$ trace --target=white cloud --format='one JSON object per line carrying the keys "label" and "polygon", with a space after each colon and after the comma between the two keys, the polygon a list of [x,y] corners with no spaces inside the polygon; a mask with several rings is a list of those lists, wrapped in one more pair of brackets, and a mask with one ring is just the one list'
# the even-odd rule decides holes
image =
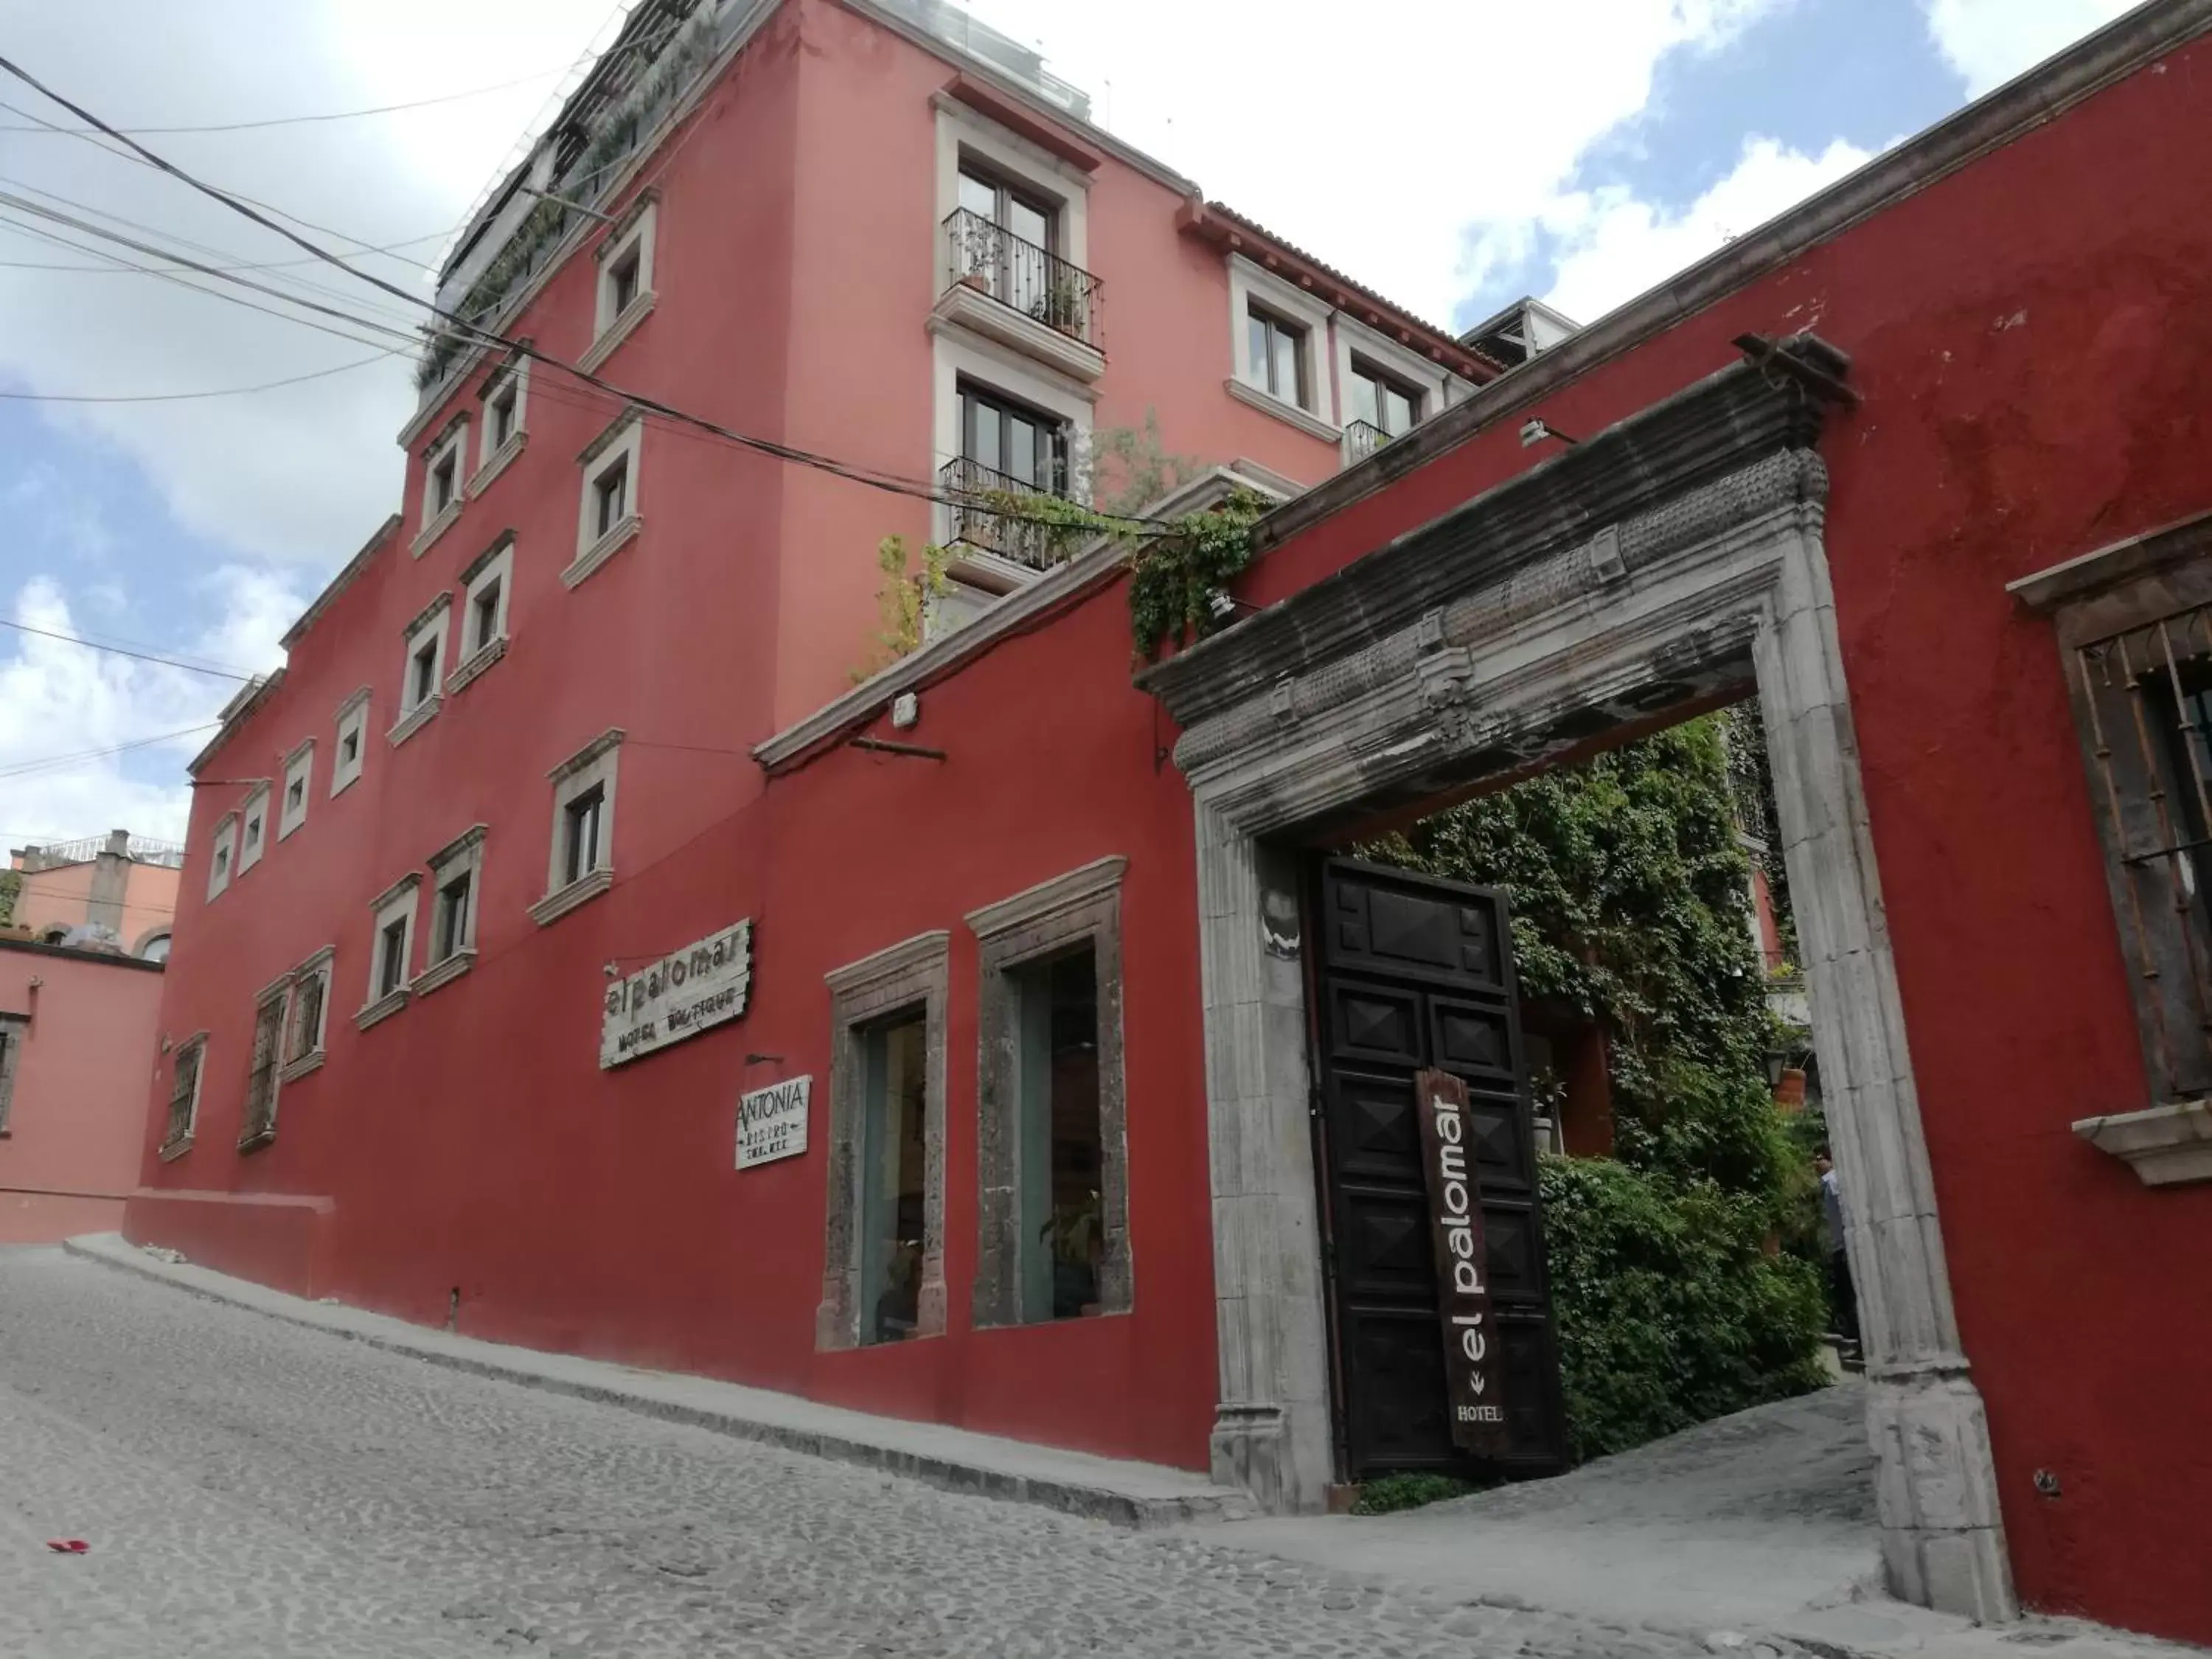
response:
{"label": "white cloud", "polygon": [[2027,70],[2130,9],[2136,0],[1925,0],[1929,33],[1942,56],[1966,81],[1969,95],[1975,98]]}
{"label": "white cloud", "polygon": [[[0,834],[10,847],[40,840],[74,839],[118,828],[162,838],[183,837],[191,795],[181,767],[213,734],[206,726],[239,688],[235,683],[82,647],[45,635],[81,634],[85,629],[62,585],[49,575],[33,576],[15,596],[9,615],[38,634],[9,630],[0,659]],[[280,574],[225,564],[196,583],[217,608],[214,623],[170,653],[260,672],[282,662],[277,641],[303,604],[303,596]],[[107,754],[92,753],[173,733],[174,740]]]}
{"label": "white cloud", "polygon": [[1872,153],[1838,139],[1815,156],[1787,148],[1770,137],[1748,139],[1734,169],[1682,211],[1669,212],[1616,188],[1564,195],[1545,210],[1540,222],[1559,240],[1558,276],[1546,300],[1577,320],[1592,321],[1866,163]]}

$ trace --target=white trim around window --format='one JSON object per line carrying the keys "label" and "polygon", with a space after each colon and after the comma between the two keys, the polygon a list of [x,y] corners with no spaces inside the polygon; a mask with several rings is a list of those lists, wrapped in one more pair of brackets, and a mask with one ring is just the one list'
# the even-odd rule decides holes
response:
{"label": "white trim around window", "polygon": [[458,520],[466,500],[469,420],[465,413],[455,416],[425,450],[418,532],[410,545],[413,556],[418,559]]}
{"label": "white trim around window", "polygon": [[207,896],[210,902],[226,890],[234,875],[238,813],[233,811],[225,814],[216,821],[212,835]]}
{"label": "white trim around window", "polygon": [[511,363],[486,379],[481,396],[483,403],[477,463],[466,487],[471,498],[480,495],[521,452],[526,444],[527,394],[532,359],[518,355]]}
{"label": "white trim around window", "polygon": [[311,790],[315,739],[307,738],[286,758],[283,775],[283,791],[279,805],[278,839],[287,838],[306,822]]}
{"label": "white trim around window", "polygon": [[[367,1000],[354,1018],[357,1027],[364,1030],[404,1007],[412,992],[410,975],[422,874],[412,871],[373,901]],[[398,930],[394,939],[386,934],[396,927]]]}
{"label": "white trim around window", "polygon": [[511,595],[514,532],[506,531],[462,572],[460,660],[445,679],[444,689],[448,695],[457,692],[505,655],[507,641],[507,620]]}
{"label": "white trim around window", "polygon": [[[947,94],[939,92],[931,100],[936,112],[936,223],[940,226],[960,205],[958,175],[963,156],[1004,179],[1026,187],[1058,206],[1055,253],[1073,264],[1087,269],[1087,209],[1091,175]],[[933,278],[941,289],[947,272],[941,266]]]}
{"label": "white trim around window", "polygon": [[282,1036],[279,1075],[283,1082],[293,1082],[322,1066],[325,1057],[328,1015],[336,947],[324,946],[292,971]]}
{"label": "white trim around window", "polygon": [[[1231,395],[1326,441],[1336,442],[1340,434],[1328,341],[1332,309],[1327,303],[1237,254],[1227,258],[1233,373],[1226,385]],[[1303,404],[1267,392],[1264,366],[1253,362],[1249,341],[1249,317],[1255,305],[1303,331],[1299,349],[1306,385]]]}
{"label": "white trim around window", "polygon": [[334,717],[335,741],[330,793],[333,798],[362,776],[365,767],[371,688],[363,685],[341,704]]}
{"label": "white trim around window", "polygon": [[612,886],[618,756],[625,734],[621,728],[610,728],[549,772],[553,794],[546,896],[530,908],[532,919],[543,927]]}
{"label": "white trim around window", "polygon": [[1433,418],[1450,404],[1452,382],[1458,379],[1449,369],[1340,311],[1334,318],[1333,343],[1335,380],[1344,424],[1348,425],[1352,416],[1355,357],[1419,392],[1419,400],[1413,422],[1417,427]]}
{"label": "white trim around window", "polygon": [[240,833],[236,869],[240,877],[261,860],[271,839],[270,818],[271,785],[264,779],[250,792],[240,811]]}
{"label": "white trim around window", "polygon": [[390,744],[397,747],[437,714],[443,700],[442,673],[452,613],[452,592],[443,590],[405,629],[398,718],[387,735]]}
{"label": "white trim around window", "polygon": [[658,197],[649,190],[639,196],[596,250],[594,338],[577,362],[586,374],[596,370],[648,316],[657,302],[654,276]]}
{"label": "white trim around window", "polygon": [[[1064,422],[1067,428],[1069,491],[1075,499],[1088,502],[1091,495],[1095,389],[1052,372],[1004,347],[949,328],[933,331],[933,473],[963,453],[960,386],[963,380]],[[935,510],[933,538],[941,544],[950,537],[950,510],[940,505]]]}
{"label": "white trim around window", "polygon": [[639,495],[644,410],[634,406],[626,410],[578,456],[582,476],[575,557],[559,574],[564,586],[573,590],[638,535],[642,527]]}
{"label": "white trim around window", "polygon": [[482,860],[487,826],[479,823],[467,830],[429,858],[430,879],[429,932],[423,970],[411,983],[414,994],[426,994],[465,973],[477,957],[477,925],[482,884]]}

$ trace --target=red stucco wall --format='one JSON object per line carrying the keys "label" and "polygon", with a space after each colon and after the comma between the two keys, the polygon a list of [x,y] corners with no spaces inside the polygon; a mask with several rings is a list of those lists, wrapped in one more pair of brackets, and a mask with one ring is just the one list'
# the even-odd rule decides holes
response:
{"label": "red stucco wall", "polygon": [[10,1107],[0,1139],[0,1243],[46,1242],[118,1227],[138,1170],[147,1078],[155,1064],[155,1034],[163,975],[160,969],[84,952],[44,949],[0,939],[0,1012],[30,1017],[22,1029]]}

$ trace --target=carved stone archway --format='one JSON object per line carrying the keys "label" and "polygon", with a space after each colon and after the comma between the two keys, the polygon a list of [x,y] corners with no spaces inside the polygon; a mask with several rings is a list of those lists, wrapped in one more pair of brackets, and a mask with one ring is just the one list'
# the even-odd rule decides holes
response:
{"label": "carved stone archway", "polygon": [[1826,472],[1816,450],[1825,404],[1848,365],[1831,347],[1805,337],[1760,368],[1740,362],[1375,552],[1146,675],[1184,732],[1174,752],[1195,794],[1219,1374],[1212,1467],[1279,1510],[1318,1510],[1334,1472],[1298,927],[1296,848],[1336,824],[1449,795],[1589,744],[1607,733],[1756,686],[1765,729],[1860,1298],[1884,1555],[1893,1589],[1905,1598],[1986,1620],[2014,1613],[1984,1413],[1960,1346],[1863,789],[1822,538]]}

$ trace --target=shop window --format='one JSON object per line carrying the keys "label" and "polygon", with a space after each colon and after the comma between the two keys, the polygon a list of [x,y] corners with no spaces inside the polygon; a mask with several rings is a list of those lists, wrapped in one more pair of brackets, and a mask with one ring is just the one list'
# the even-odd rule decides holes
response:
{"label": "shop window", "polygon": [[1126,860],[1106,858],[969,915],[980,947],[978,1253],[974,1304],[978,1326],[1039,1322],[1127,1310],[1132,1299],[1127,1224],[1127,1170],[1121,1009],[1120,884]]}
{"label": "shop window", "polygon": [[939,1334],[945,1326],[943,1243],[944,1044],[947,935],[940,931],[921,936],[829,975],[833,1026],[825,1273],[817,1340],[823,1348],[842,1348]]}

